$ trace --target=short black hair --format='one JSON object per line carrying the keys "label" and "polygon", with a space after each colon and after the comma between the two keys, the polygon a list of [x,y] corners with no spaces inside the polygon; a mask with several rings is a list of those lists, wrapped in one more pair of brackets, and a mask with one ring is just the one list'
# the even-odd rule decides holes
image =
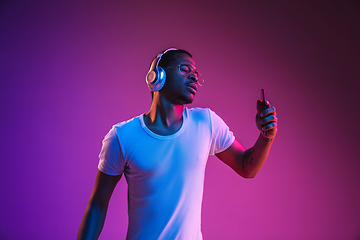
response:
{"label": "short black hair", "polygon": [[[172,62],[176,60],[176,56],[177,54],[182,53],[186,54],[192,58],[192,55],[187,51],[182,49],[179,49],[175,50],[171,50],[165,53],[161,58],[160,63],[159,61],[159,66],[163,68],[169,67],[169,66]],[[165,52],[167,50],[165,50],[161,52]]]}

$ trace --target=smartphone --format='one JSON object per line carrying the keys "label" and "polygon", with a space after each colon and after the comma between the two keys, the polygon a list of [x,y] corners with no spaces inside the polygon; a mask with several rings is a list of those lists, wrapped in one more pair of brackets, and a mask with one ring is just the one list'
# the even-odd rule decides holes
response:
{"label": "smartphone", "polygon": [[268,108],[266,107],[265,94],[265,90],[264,89],[260,89],[262,90],[262,101],[263,109],[264,109]]}
{"label": "smartphone", "polygon": [[[265,97],[265,90],[264,89],[260,89],[262,90],[262,102],[263,108],[264,110],[268,107],[266,107],[266,103],[265,100],[266,102]],[[266,137],[267,136],[267,132],[265,131],[263,131],[263,133]]]}

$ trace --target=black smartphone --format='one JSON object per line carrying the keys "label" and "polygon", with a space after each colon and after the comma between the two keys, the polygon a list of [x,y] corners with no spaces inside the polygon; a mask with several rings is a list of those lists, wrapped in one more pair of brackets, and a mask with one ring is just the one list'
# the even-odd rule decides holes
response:
{"label": "black smartphone", "polygon": [[[265,97],[265,90],[264,89],[260,89],[262,90],[262,101],[263,109],[264,111],[267,107],[266,108]],[[267,136],[267,132],[265,131],[263,131],[263,133],[266,137]]]}
{"label": "black smartphone", "polygon": [[264,89],[260,89],[262,90],[262,101],[263,109],[266,109],[265,95],[265,90]]}

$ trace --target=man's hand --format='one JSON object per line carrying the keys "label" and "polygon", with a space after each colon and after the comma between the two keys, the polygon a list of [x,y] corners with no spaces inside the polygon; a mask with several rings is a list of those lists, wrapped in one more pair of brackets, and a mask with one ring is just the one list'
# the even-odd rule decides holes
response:
{"label": "man's hand", "polygon": [[256,125],[261,132],[262,137],[266,139],[273,139],[275,136],[277,132],[277,123],[276,110],[274,106],[273,108],[267,100],[264,105],[262,101],[263,100],[258,100],[257,103]]}

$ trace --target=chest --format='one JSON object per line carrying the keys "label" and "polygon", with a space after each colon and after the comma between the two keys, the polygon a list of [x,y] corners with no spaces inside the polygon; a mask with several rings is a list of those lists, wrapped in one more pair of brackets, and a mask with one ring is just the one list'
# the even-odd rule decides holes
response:
{"label": "chest", "polygon": [[145,177],[160,176],[164,174],[184,174],[195,173],[204,170],[209,153],[210,139],[210,132],[205,129],[197,128],[195,129],[189,129],[185,131],[179,136],[173,139],[157,139],[146,134],[134,140],[130,143],[122,146],[125,163],[125,174],[130,176]]}

